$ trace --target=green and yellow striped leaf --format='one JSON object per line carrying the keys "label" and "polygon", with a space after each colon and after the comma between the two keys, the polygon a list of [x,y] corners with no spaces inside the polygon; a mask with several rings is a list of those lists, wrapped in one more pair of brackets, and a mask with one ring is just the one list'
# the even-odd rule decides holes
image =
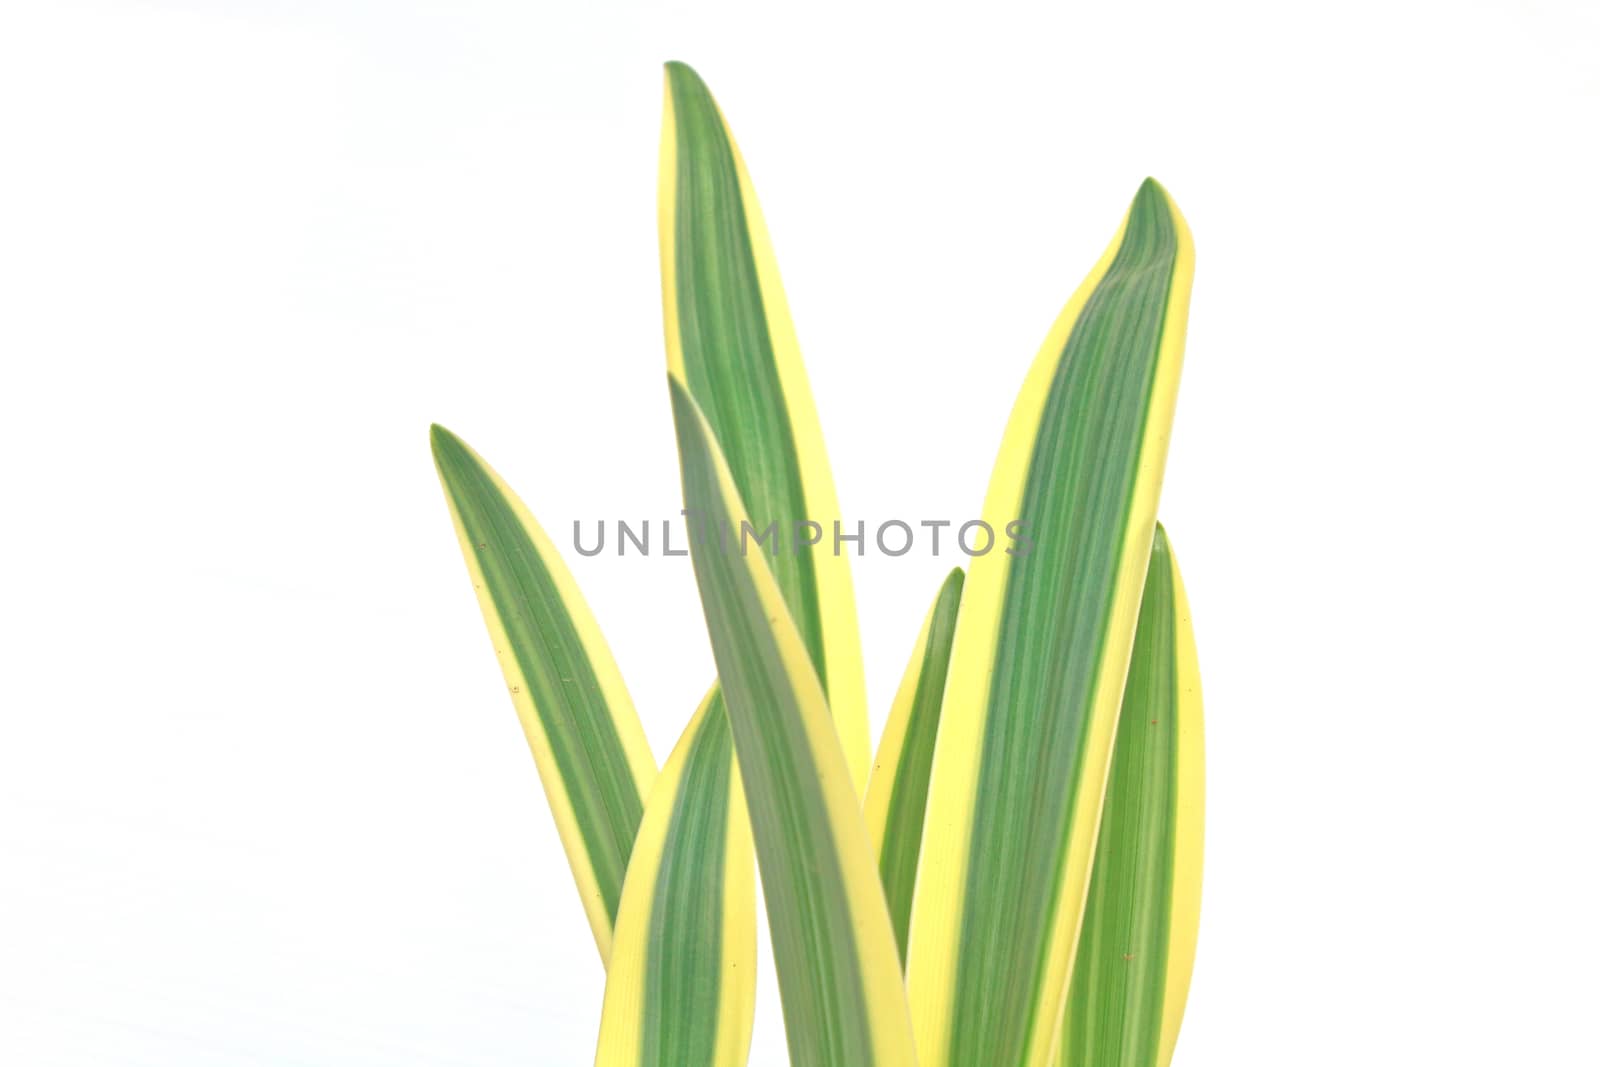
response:
{"label": "green and yellow striped leaf", "polygon": [[691,554],[744,787],[764,893],[793,1067],[911,1067],[915,1064],[910,1023],[892,929],[850,772],[810,655],[762,555],[722,546],[716,532],[739,528],[746,515],[730,471],[719,452],[714,432],[679,381],[670,379],[685,499],[703,519],[701,536],[691,539]]}
{"label": "green and yellow striped leaf", "polygon": [[602,959],[609,957],[613,927],[634,837],[656,769],[643,729],[607,644],[560,556],[531,514],[501,478],[459,438],[436,424],[431,431],[432,451],[475,591],[516,710],[529,743]]}
{"label": "green and yellow striped leaf", "polygon": [[754,1012],[756,958],[754,864],[748,819],[720,689],[713,688],[681,737],[650,794],[627,871],[607,976],[596,1067],[744,1067],[748,1053]]}
{"label": "green and yellow striped leaf", "polygon": [[1169,1067],[1189,987],[1198,930],[1203,819],[1203,723],[1197,657],[1186,594],[1164,531],[1158,525],[1150,559],[1106,791],[1090,886],[1063,1023],[1058,1067]]}
{"label": "green and yellow striped leaf", "polygon": [[930,773],[955,627],[965,573],[958,567],[949,573],[927,614],[895,698],[874,763],[864,807],[868,831],[878,859],[879,873],[903,960],[906,947]]}
{"label": "green and yellow striped leaf", "polygon": [[[764,537],[769,565],[828,697],[858,794],[864,791],[870,750],[863,669],[848,554],[831,550],[835,523],[841,516],[820,427],[767,231],[748,175],[730,131],[704,82],[686,64],[667,64],[659,192],[660,242],[668,370],[687,387],[712,427],[749,515],[752,537]],[[824,548],[801,547],[820,536]]]}
{"label": "green and yellow striped leaf", "polygon": [[1111,246],[1058,318],[1027,378],[1007,427],[982,514],[995,529],[1020,521],[1033,546],[975,557],[964,589],[934,759],[911,929],[907,976],[920,1056],[927,1067],[966,1067],[980,1063],[1043,1067],[1049,1063],[1082,913],[1103,791],[1151,543],[1180,366],[1194,256],[1187,227],[1163,188],[1149,180],[1140,189]]}

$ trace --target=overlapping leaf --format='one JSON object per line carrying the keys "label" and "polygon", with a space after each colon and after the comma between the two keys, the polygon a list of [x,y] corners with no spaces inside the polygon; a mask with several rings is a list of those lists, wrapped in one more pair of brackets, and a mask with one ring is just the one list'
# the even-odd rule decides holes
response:
{"label": "overlapping leaf", "polygon": [[[849,769],[811,658],[763,556],[723,548],[717,536],[702,536],[691,543],[692,557],[746,796],[765,897],[793,1067],[910,1067],[916,1062],[892,927]],[[747,516],[712,430],[685,388],[671,381],[686,504],[701,514],[711,530],[737,529]]]}

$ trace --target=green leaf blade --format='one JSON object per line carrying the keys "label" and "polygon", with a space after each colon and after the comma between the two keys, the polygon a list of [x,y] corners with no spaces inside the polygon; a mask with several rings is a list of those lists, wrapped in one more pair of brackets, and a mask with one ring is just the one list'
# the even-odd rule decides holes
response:
{"label": "green leaf blade", "polygon": [[891,711],[876,758],[864,808],[869,834],[877,851],[880,875],[903,961],[906,950],[932,763],[952,645],[965,574],[959,567],[948,574],[925,618]]}
{"label": "green leaf blade", "polygon": [[609,964],[596,1067],[742,1067],[747,1057],[753,1020],[755,989],[755,895],[750,831],[721,693],[714,688],[692,719],[652,790],[635,844],[616,926],[616,940]]}
{"label": "green leaf blade", "polygon": [[449,431],[435,425],[431,437],[434,458],[479,603],[516,710],[526,735],[603,960],[609,954],[612,930],[635,833],[656,768],[636,712],[606,643],[562,559],[524,505],[483,459]]}
{"label": "green leaf blade", "polygon": [[[849,770],[816,673],[776,584],[761,557],[722,550],[715,537],[693,539],[691,552],[744,786],[769,920],[793,1067],[908,1067],[916,1062],[893,934]],[[745,513],[713,433],[685,388],[671,380],[686,503],[716,529],[737,528]]]}
{"label": "green leaf blade", "polygon": [[1049,1063],[1086,891],[1098,815],[1151,541],[1180,366],[1193,254],[1185,224],[1162,188],[1149,181],[1139,191],[1112,245],[1052,328],[1014,409],[984,508],[984,519],[997,529],[1021,521],[1035,547],[1016,557],[994,553],[974,560],[963,600],[935,755],[907,969],[920,1052],[935,1067],[991,1062],[1043,1067]]}
{"label": "green leaf blade", "polygon": [[766,558],[825,690],[859,791],[864,790],[869,749],[864,676],[848,556],[804,544],[815,535],[831,539],[839,507],[815,407],[769,239],[752,184],[729,128],[704,82],[686,64],[667,64],[660,186],[660,218],[664,316],[669,372],[684,384],[712,427],[745,507],[754,535],[775,538],[778,546]]}
{"label": "green leaf blade", "polygon": [[1116,1064],[1125,1067],[1168,1067],[1185,1006],[1198,932],[1203,816],[1203,722],[1197,658],[1186,594],[1165,532],[1158,526],[1151,555],[1103,808],[1094,865],[1062,1031],[1060,1065]]}

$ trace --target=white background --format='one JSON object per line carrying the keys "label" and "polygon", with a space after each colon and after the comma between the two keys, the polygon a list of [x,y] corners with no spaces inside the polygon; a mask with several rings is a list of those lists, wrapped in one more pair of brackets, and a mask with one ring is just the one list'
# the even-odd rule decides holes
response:
{"label": "white background", "polygon": [[[779,251],[847,514],[865,519],[967,517],[976,512],[1005,416],[1034,348],[1147,172],[1162,179],[1186,212],[1200,249],[1188,358],[1162,511],[1191,584],[1208,698],[1208,852],[1201,942],[1180,1065],[1592,1063],[1597,977],[1594,413],[1600,280],[1600,13],[1586,2],[1063,5],[1040,11],[593,5],[536,1],[440,3],[10,3],[0,21],[0,439],[7,518],[0,539],[0,1063],[23,1065],[481,1065],[589,1062],[603,976],[460,562],[425,445],[429,421],[446,423],[495,462],[564,545],[574,518],[671,516],[679,505],[660,336],[654,193],[662,60],[694,62],[739,132]],[[713,673],[686,560],[573,558],[662,756]],[[881,720],[926,603],[953,557],[917,553],[855,566],[875,723]],[[783,1062],[779,1011],[767,987],[753,1063]]]}

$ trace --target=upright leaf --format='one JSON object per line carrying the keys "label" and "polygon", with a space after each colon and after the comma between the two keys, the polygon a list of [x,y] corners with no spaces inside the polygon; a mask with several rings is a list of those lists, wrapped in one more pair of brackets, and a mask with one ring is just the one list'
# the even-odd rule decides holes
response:
{"label": "upright leaf", "polygon": [[748,1053],[755,999],[755,907],[754,864],[749,825],[721,693],[714,687],[685,730],[650,794],[629,864],[608,968],[596,1067],[744,1067]]}
{"label": "upright leaf", "polygon": [[670,372],[687,387],[711,426],[748,512],[752,537],[762,538],[770,567],[826,693],[858,792],[864,791],[870,750],[863,666],[847,551],[834,551],[835,524],[840,514],[820,427],[767,231],[749,178],[730,131],[705,84],[686,64],[668,63],[662,140],[659,201],[665,332]]}
{"label": "upright leaf", "polygon": [[899,688],[875,759],[864,808],[869,835],[878,858],[879,872],[903,960],[905,954],[930,773],[964,574],[959,567],[949,573],[927,614]]}
{"label": "upright leaf", "polygon": [[982,515],[997,530],[1019,521],[1033,548],[991,552],[974,560],[965,587],[936,747],[912,923],[907,974],[920,1053],[928,1067],[965,1067],[985,1063],[1037,1067],[1048,1064],[1082,912],[1103,789],[1152,538],[1179,371],[1194,256],[1187,228],[1164,190],[1147,180],[1109,249],[1058,319],[1029,374],[1007,428]]}
{"label": "upright leaf", "polygon": [[1066,1007],[1058,1064],[1062,1067],[1166,1067],[1170,1064],[1188,990],[1198,929],[1203,818],[1203,727],[1197,656],[1186,595],[1164,531],[1158,525],[1150,559],[1106,791],[1089,892]]}
{"label": "upright leaf", "polygon": [[711,429],[680,382],[671,383],[686,503],[704,518],[701,537],[691,539],[691,553],[745,791],[767,909],[793,1067],[909,1067],[915,1063],[910,1024],[890,921],[856,794],[816,671],[764,558],[721,545],[715,531],[736,529],[747,516]]}
{"label": "upright leaf", "polygon": [[472,582],[513,702],[531,748],[602,959],[609,955],[614,921],[634,837],[656,769],[644,732],[611,654],[592,615],[555,548],[523,504],[490,467],[459,438],[436,425],[431,434],[433,453]]}

